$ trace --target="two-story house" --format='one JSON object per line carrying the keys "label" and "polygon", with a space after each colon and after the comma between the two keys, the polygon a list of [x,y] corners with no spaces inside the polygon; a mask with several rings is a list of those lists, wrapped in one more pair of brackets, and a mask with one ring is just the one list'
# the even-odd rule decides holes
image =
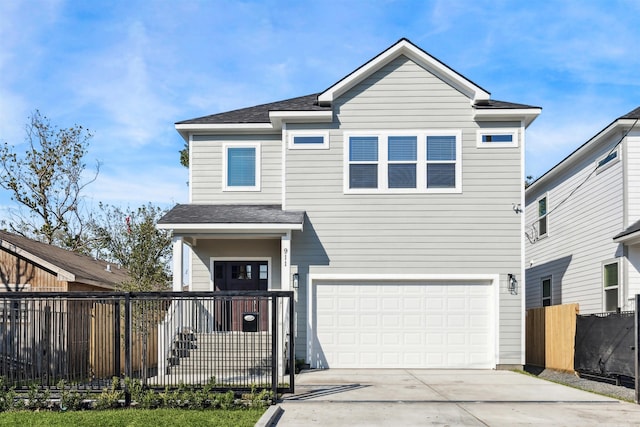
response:
{"label": "two-story house", "polygon": [[296,355],[317,368],[492,368],[524,364],[524,296],[517,283],[524,275],[523,216],[517,208],[523,201],[525,130],[540,113],[539,107],[492,100],[490,93],[403,38],[323,92],[179,122],[175,127],[189,144],[189,203],[175,206],[158,224],[174,233],[174,268],[180,272],[183,243],[191,248],[189,284],[182,284],[180,274],[174,274],[174,290],[282,289],[295,291]]}
{"label": "two-story house", "polygon": [[568,303],[579,303],[581,313],[586,314],[634,309],[634,295],[640,292],[640,125],[640,107],[615,120],[529,186],[526,190],[526,307],[530,308]]}

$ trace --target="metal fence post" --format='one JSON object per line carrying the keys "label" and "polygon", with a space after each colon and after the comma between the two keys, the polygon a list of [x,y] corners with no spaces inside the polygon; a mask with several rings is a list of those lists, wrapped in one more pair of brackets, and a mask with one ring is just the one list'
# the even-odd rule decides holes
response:
{"label": "metal fence post", "polygon": [[[132,336],[131,313],[131,302],[130,293],[126,292],[124,296],[124,313],[125,317],[124,322],[125,322],[124,329],[125,361],[125,379],[132,380],[132,363],[131,344]],[[131,393],[128,386],[127,387],[128,381],[125,381],[124,389],[125,397],[125,406],[130,406],[131,402]]]}
{"label": "metal fence post", "polygon": [[273,395],[272,399],[272,403],[275,404],[277,400],[278,380],[278,333],[278,297],[271,295],[272,309],[272,324],[273,332],[272,330],[271,348],[272,346],[271,353],[272,381],[272,391]]}
{"label": "metal fence post", "polygon": [[636,403],[640,403],[640,349],[638,349],[638,345],[640,345],[640,316],[637,314],[640,310],[640,294],[636,294],[636,302],[635,307],[636,311],[635,318],[635,327],[636,331],[635,336],[635,345],[636,355],[635,360],[636,376],[635,380],[636,390]]}
{"label": "metal fence post", "polygon": [[290,383],[290,392],[293,393],[295,392],[295,331],[294,295],[292,291],[288,297],[289,299],[289,361]]}

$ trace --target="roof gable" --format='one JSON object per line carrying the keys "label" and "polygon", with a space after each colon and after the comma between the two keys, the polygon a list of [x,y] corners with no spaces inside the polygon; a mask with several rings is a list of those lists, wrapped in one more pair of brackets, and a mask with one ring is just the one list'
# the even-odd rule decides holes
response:
{"label": "roof gable", "polygon": [[404,38],[393,45],[351,73],[318,95],[318,105],[330,105],[334,100],[395,59],[402,55],[407,57],[468,97],[473,102],[490,99],[490,93],[455,71],[412,43],[408,39]]}

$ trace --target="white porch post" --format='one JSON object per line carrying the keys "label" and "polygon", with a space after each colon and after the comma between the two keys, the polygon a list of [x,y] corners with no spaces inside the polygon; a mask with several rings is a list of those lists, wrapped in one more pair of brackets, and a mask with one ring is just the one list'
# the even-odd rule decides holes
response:
{"label": "white porch post", "polygon": [[183,237],[175,237],[175,235],[172,239],[173,245],[173,284],[172,289],[174,292],[178,292],[182,291],[183,271]]}
{"label": "white porch post", "polygon": [[[281,290],[290,290],[291,276],[291,232],[288,232],[281,237]],[[284,374],[284,360],[285,356],[284,351],[284,335],[291,332],[283,329],[288,325],[286,317],[288,313],[288,307],[281,299],[278,304],[281,315],[279,319],[280,324],[278,326],[279,333],[277,338],[278,364],[278,373],[281,378]]]}

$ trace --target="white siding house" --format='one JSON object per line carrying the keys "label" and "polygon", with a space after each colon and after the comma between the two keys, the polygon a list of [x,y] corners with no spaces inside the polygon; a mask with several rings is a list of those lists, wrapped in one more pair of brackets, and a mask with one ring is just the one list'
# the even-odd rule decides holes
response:
{"label": "white siding house", "polygon": [[525,129],[541,113],[538,107],[492,100],[489,93],[403,38],[326,90],[315,94],[179,122],[175,126],[189,144],[190,170],[190,204],[177,206],[160,221],[160,227],[174,231],[174,259],[181,259],[182,244],[192,247],[190,284],[180,283],[181,274],[175,274],[174,290],[214,290],[220,288],[214,265],[225,262],[259,262],[268,271],[269,289],[294,290],[296,303],[296,354],[314,367],[491,368],[524,364],[523,293],[516,284],[523,279],[523,216],[514,207],[523,203]]}
{"label": "white siding house", "polygon": [[640,142],[640,107],[617,119],[528,187],[526,191],[526,308],[569,303],[579,303],[581,314],[633,309],[633,296],[640,291],[638,221],[640,217]]}

